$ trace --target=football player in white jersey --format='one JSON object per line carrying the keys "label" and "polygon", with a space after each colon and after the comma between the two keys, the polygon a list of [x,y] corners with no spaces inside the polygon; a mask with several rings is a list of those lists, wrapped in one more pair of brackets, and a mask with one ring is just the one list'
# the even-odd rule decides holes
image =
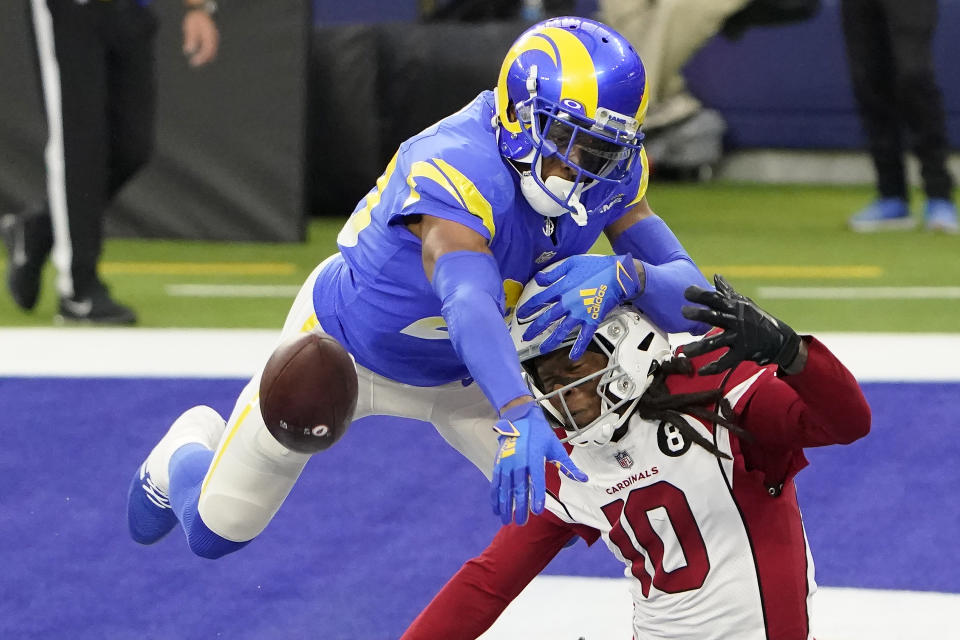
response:
{"label": "football player in white jersey", "polygon": [[[408,629],[402,640],[476,638],[493,623],[510,601],[578,534],[590,544],[600,538],[625,565],[634,601],[633,631],[636,639],[806,640],[810,638],[809,603],[817,585],[792,477],[807,464],[803,448],[852,442],[869,432],[870,410],[853,375],[815,337],[800,336],[716,277],[717,292],[691,286],[685,296],[706,307],[685,307],[684,314],[724,329],[684,348],[685,355],[672,355],[665,334],[631,306],[612,310],[597,330],[587,356],[575,361],[567,357],[572,338],[557,349],[541,355],[540,340],[522,340],[523,317],[514,322],[513,333],[530,388],[551,418],[574,463],[590,477],[588,483],[576,483],[548,468],[548,509],[524,526],[504,526],[487,549],[462,567]],[[524,292],[524,299],[540,288],[533,281]]]}

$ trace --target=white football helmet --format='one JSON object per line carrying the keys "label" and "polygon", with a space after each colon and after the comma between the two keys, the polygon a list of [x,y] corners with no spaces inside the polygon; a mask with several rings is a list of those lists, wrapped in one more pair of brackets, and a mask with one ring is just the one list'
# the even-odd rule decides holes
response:
{"label": "white football helmet", "polygon": [[[671,357],[672,353],[666,333],[654,325],[642,314],[631,306],[621,306],[610,311],[593,336],[592,342],[608,359],[607,366],[574,382],[554,390],[540,389],[533,365],[534,359],[542,355],[540,347],[560,321],[555,322],[545,331],[531,340],[524,340],[522,336],[531,321],[546,310],[545,308],[528,317],[514,316],[511,322],[511,333],[523,369],[524,379],[540,406],[561,426],[570,434],[561,441],[580,446],[606,444],[617,430],[626,420],[650,384],[659,363]],[[597,392],[601,400],[601,414],[585,427],[578,427],[564,399],[564,392],[599,377]],[[517,308],[545,288],[531,280],[522,292]],[[556,349],[569,349],[579,333],[574,330]],[[558,411],[550,401],[556,397],[564,411]]]}

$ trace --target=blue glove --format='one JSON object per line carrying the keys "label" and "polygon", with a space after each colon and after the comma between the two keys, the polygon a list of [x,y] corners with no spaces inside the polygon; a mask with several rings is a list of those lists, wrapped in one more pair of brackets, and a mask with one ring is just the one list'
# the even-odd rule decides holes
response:
{"label": "blue glove", "polygon": [[494,513],[500,515],[503,523],[508,525],[513,519],[519,525],[526,523],[528,512],[528,501],[532,496],[531,512],[538,514],[544,510],[546,489],[544,460],[552,462],[569,478],[585,483],[589,478],[574,465],[546,420],[541,409],[536,403],[531,402],[507,410],[493,428],[499,435],[500,447],[494,466],[491,484],[491,499]]}
{"label": "blue glove", "polygon": [[611,309],[639,295],[642,289],[634,261],[630,255],[576,255],[567,259],[554,269],[535,274],[537,283],[548,288],[533,296],[517,310],[518,317],[528,317],[547,304],[556,303],[535,319],[523,335],[523,340],[529,340],[543,332],[555,321],[564,318],[540,347],[540,353],[547,353],[555,349],[579,326],[580,332],[570,352],[570,358],[576,360],[582,356],[597,328]]}

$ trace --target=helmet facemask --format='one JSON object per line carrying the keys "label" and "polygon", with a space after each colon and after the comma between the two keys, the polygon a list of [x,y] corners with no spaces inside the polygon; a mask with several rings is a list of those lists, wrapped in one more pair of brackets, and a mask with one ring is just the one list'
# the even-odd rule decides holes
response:
{"label": "helmet facemask", "polygon": [[[581,193],[598,185],[611,185],[606,196],[595,203],[593,210],[601,209],[617,196],[616,187],[623,181],[641,149],[643,137],[638,119],[603,108],[597,108],[596,119],[587,118],[581,104],[573,99],[550,100],[537,93],[537,65],[532,65],[527,84],[529,98],[514,105],[522,134],[531,149],[525,157],[515,158],[517,162],[530,162],[530,171],[521,173],[521,187],[530,204],[543,215],[554,217],[569,212],[580,226],[586,225],[588,212],[580,200]],[[557,158],[576,173],[572,181],[550,175],[545,181],[542,176],[543,158]],[[537,196],[529,188],[534,185],[557,206],[539,205]]]}
{"label": "helmet facemask", "polygon": [[[577,446],[600,445],[608,443],[616,430],[624,424],[651,383],[661,361],[669,357],[671,352],[665,335],[635,311],[622,307],[611,312],[595,333],[589,349],[605,356],[608,362],[605,366],[557,389],[546,390],[542,386],[536,367],[540,343],[530,345],[528,351],[518,353],[524,366],[524,377],[538,403],[569,435],[561,440]],[[595,382],[600,402],[600,414],[587,425],[578,425],[566,400],[566,393],[573,388]],[[556,351],[569,349],[576,337],[575,332]]]}

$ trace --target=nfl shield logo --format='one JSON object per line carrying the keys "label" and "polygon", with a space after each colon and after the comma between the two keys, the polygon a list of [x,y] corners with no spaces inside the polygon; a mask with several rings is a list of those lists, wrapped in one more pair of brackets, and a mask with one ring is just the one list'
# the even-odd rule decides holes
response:
{"label": "nfl shield logo", "polygon": [[634,463],[633,459],[627,452],[623,451],[618,451],[615,455],[615,457],[620,466],[625,469],[630,468]]}

